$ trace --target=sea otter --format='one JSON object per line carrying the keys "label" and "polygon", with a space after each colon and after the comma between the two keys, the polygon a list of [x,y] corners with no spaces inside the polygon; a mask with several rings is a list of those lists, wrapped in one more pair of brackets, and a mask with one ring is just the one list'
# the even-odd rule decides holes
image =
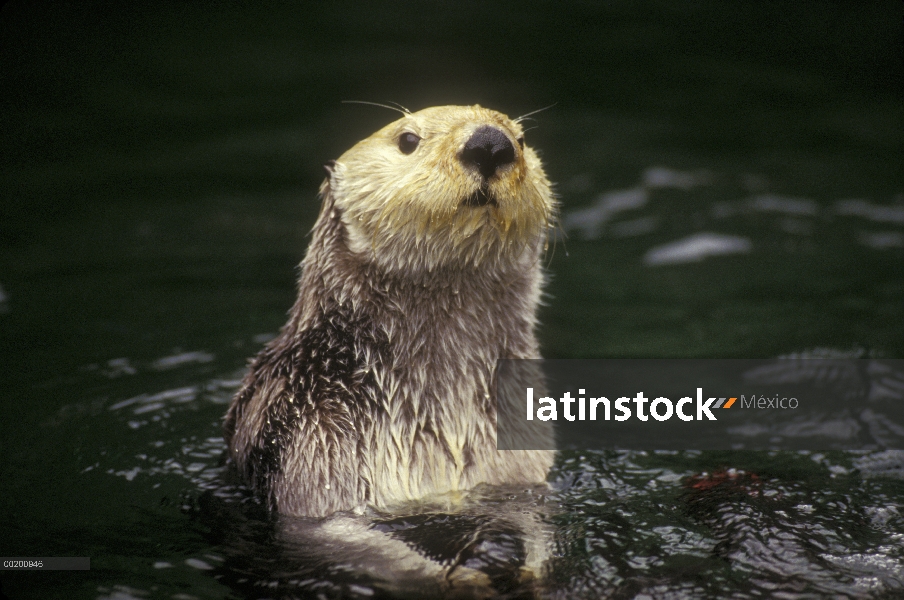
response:
{"label": "sea otter", "polygon": [[538,358],[537,311],[544,278],[541,261],[558,207],[538,156],[525,142],[520,121],[477,105],[434,107],[404,115],[327,164],[328,177],[321,186],[322,207],[301,270],[298,297],[280,334],[256,356],[226,416],[224,430],[231,458],[241,475],[281,514],[318,517],[340,511],[363,512],[367,507],[383,508],[434,495],[467,490],[478,484],[531,484],[544,482],[553,460],[552,451],[497,451],[495,381],[497,359]]}

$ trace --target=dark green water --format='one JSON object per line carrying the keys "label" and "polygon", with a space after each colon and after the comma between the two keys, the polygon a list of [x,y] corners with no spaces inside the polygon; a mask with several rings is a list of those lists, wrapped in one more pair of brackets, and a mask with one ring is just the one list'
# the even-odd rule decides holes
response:
{"label": "dark green water", "polygon": [[[204,497],[234,494],[221,480],[220,421],[249,357],[281,326],[294,296],[294,279],[315,215],[322,164],[395,117],[377,108],[342,104],[342,100],[397,101],[413,109],[439,104],[479,103],[515,116],[557,102],[541,115],[526,141],[540,150],[561,197],[565,233],[548,262],[552,276],[540,334],[546,357],[767,357],[791,354],[904,357],[904,79],[899,3],[493,3],[358,4],[231,6],[216,4],[4,6],[0,20],[0,556],[91,556],[90,572],[0,573],[4,593],[11,598],[195,598],[368,595],[367,581],[350,589],[340,571],[279,563],[285,549],[265,535],[265,520],[204,511]],[[904,460],[897,454],[690,453],[668,454],[563,453],[553,476],[556,541],[548,592],[551,597],[757,598],[900,597],[904,592]]]}

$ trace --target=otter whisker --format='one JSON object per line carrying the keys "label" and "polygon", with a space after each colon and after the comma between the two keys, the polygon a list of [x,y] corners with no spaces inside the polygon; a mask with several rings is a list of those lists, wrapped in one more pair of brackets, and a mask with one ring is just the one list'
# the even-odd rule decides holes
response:
{"label": "otter whisker", "polygon": [[408,109],[397,103],[390,101],[390,104],[394,104],[397,106],[390,106],[386,104],[366,101],[348,100],[342,100],[341,103],[348,104],[356,104],[371,105],[384,108],[395,111],[407,116],[411,114]]}
{"label": "otter whisker", "polygon": [[[549,224],[551,231],[551,236],[553,240],[553,248],[552,252],[549,256],[546,266],[548,269],[554,257],[560,235],[563,243],[563,247],[566,257],[569,256],[566,242],[567,238],[567,234],[559,221],[557,220]],[[548,248],[548,239],[547,241],[547,250]]]}
{"label": "otter whisker", "polygon": [[403,110],[406,114],[410,115],[411,113],[409,109],[398,103],[393,101],[387,101],[388,103],[393,105]]}
{"label": "otter whisker", "polygon": [[533,111],[525,114],[513,119],[513,122],[520,123],[524,119],[529,116],[542,112],[553,107],[557,105],[557,102],[550,105]]}

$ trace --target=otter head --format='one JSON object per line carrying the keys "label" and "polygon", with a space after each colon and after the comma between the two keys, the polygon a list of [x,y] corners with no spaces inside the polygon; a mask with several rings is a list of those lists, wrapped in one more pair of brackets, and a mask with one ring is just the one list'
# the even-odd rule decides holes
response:
{"label": "otter head", "polygon": [[450,266],[468,268],[534,257],[545,241],[557,207],[537,154],[525,144],[522,125],[500,113],[476,105],[435,107],[407,114],[351,148],[332,164],[330,178],[324,185],[323,194],[330,194],[346,229],[349,249],[366,260],[376,261],[381,267],[409,272]]}

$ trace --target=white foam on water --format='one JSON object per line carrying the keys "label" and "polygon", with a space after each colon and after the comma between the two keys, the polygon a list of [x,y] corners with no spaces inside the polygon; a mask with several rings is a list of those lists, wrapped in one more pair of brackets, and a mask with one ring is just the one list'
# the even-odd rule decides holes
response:
{"label": "white foam on water", "polygon": [[265,333],[256,335],[252,339],[252,341],[257,344],[264,344],[276,338],[278,334],[274,333]]}
{"label": "white foam on water", "polygon": [[875,249],[881,250],[897,248],[904,248],[904,232],[894,231],[871,232],[863,231],[858,236],[858,241],[862,244]]}
{"label": "white foam on water", "polygon": [[142,600],[150,596],[147,591],[123,585],[115,585],[111,587],[101,586],[97,589],[102,595],[97,596],[97,600]]}
{"label": "white foam on water", "polygon": [[593,205],[587,208],[571,211],[564,215],[562,221],[562,226],[566,231],[579,230],[585,239],[594,239],[600,236],[602,227],[619,212],[641,208],[646,205],[649,199],[649,194],[647,190],[641,187],[624,190],[611,191],[599,195]]}
{"label": "white foam on water", "polygon": [[644,257],[644,263],[648,266],[655,266],[696,262],[700,261],[707,257],[749,253],[752,249],[752,243],[748,238],[736,236],[706,232],[702,232],[671,243],[655,247],[649,250]]}
{"label": "white foam on water", "polygon": [[190,558],[185,560],[185,564],[196,569],[203,570],[212,570],[215,568],[209,564],[201,559],[194,558]]}
{"label": "white foam on water", "polygon": [[156,370],[164,370],[173,368],[192,363],[208,363],[213,361],[215,357],[211,354],[200,351],[186,352],[160,358],[152,363],[151,367]]}
{"label": "white foam on water", "polygon": [[849,199],[837,201],[834,206],[836,214],[848,216],[856,216],[868,219],[877,222],[900,224],[904,224],[904,205],[885,205],[875,204],[863,199]]}
{"label": "white foam on water", "polygon": [[143,408],[139,407],[134,410],[135,414],[139,414],[148,410],[153,410],[167,403],[182,403],[191,401],[198,397],[199,389],[197,386],[189,386],[165,391],[150,395],[144,394],[118,402],[110,406],[108,410],[117,410],[135,404],[140,404],[144,406],[154,406],[154,408]]}
{"label": "white foam on water", "polygon": [[137,369],[133,366],[128,357],[122,357],[120,358],[112,359],[107,362],[106,367],[108,367],[102,371],[108,378],[115,378],[124,375],[133,375],[137,373]]}
{"label": "white foam on water", "polygon": [[643,174],[642,179],[644,187],[653,189],[658,188],[672,188],[684,190],[689,190],[709,183],[711,178],[706,172],[685,172],[657,166],[646,169]]}

